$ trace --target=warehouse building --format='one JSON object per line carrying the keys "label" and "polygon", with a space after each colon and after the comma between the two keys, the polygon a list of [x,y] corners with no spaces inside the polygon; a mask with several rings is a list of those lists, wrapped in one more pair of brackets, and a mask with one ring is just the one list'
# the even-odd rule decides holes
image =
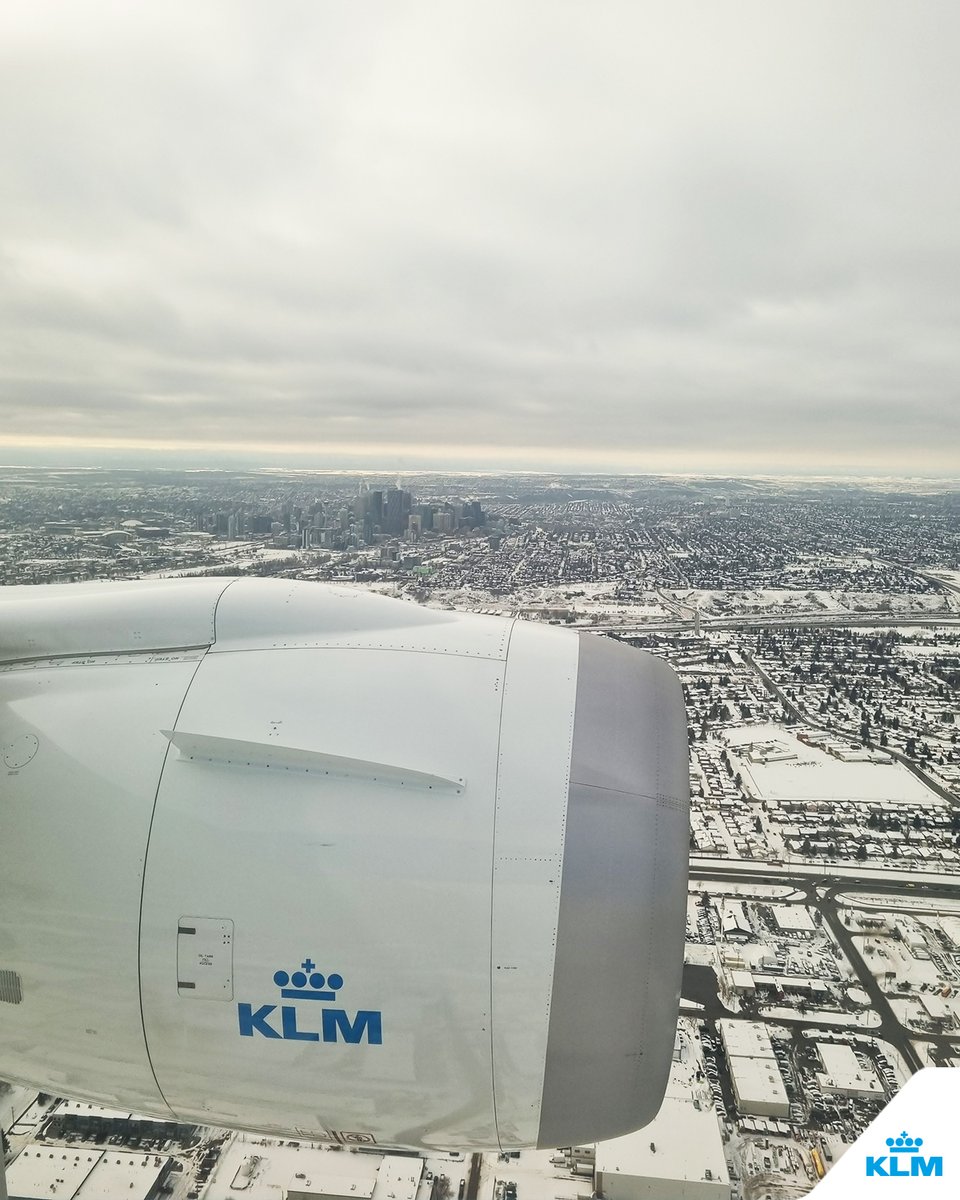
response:
{"label": "warehouse building", "polygon": [[92,1149],[79,1150],[50,1146],[39,1148],[33,1145],[25,1149],[7,1168],[7,1187],[10,1200],[101,1200],[115,1200],[120,1194],[127,1200],[155,1200],[173,1165],[169,1157]]}
{"label": "warehouse building", "polygon": [[918,997],[924,1016],[934,1027],[942,1031],[951,1030],[956,1024],[956,1016],[953,1008],[945,1000],[942,996],[930,993],[921,993]]}
{"label": "warehouse building", "polygon": [[837,1095],[865,1099],[883,1099],[885,1094],[881,1082],[872,1068],[864,1068],[860,1063],[852,1047],[844,1043],[819,1042],[816,1046],[824,1071],[817,1074],[817,1081],[824,1094]]}
{"label": "warehouse building", "polygon": [[596,1144],[595,1193],[604,1200],[730,1200],[730,1184],[717,1116],[708,1090],[696,1077],[703,1065],[698,1042],[688,1026],[684,1031],[678,1059],[673,1062],[665,1100],[655,1120],[644,1128],[628,1135]]}
{"label": "warehouse building", "polygon": [[811,934],[816,932],[816,925],[807,906],[791,904],[793,905],[771,905],[770,911],[779,930],[784,933],[796,933]]}
{"label": "warehouse building", "polygon": [[769,1034],[765,1026],[756,1022],[721,1020],[717,1023],[728,1061],[731,1081],[738,1110],[744,1115],[782,1117],[789,1116],[789,1100],[780,1070],[770,1042]]}
{"label": "warehouse building", "polygon": [[[415,1200],[423,1170],[423,1160],[417,1156],[387,1155],[365,1155],[352,1159],[344,1156],[338,1164],[340,1171],[298,1172],[285,1188],[286,1200]],[[325,1158],[322,1163],[325,1168],[329,1166],[329,1158]]]}
{"label": "warehouse building", "polygon": [[170,1139],[186,1146],[199,1138],[196,1124],[161,1120],[87,1102],[60,1099],[51,1111],[47,1128],[48,1136],[62,1140],[73,1138],[87,1142],[106,1143],[115,1138],[121,1139],[126,1145],[138,1147],[142,1144],[155,1143],[158,1149]]}

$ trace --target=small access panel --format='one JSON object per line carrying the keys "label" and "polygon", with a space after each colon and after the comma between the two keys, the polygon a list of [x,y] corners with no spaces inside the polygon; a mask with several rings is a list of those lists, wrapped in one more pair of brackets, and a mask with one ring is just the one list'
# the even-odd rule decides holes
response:
{"label": "small access panel", "polygon": [[177,937],[177,980],[178,992],[181,997],[230,1001],[233,997],[233,943],[234,925],[230,919],[185,916],[179,919]]}

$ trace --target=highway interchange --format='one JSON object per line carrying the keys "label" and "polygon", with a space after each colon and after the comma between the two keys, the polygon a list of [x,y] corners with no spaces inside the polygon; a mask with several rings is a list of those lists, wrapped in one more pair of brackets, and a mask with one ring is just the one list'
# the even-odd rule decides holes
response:
{"label": "highway interchange", "polygon": [[[850,932],[841,919],[839,909],[851,905],[838,903],[837,896],[848,897],[857,893],[890,896],[894,909],[898,898],[915,900],[919,894],[925,899],[960,902],[960,882],[894,881],[866,872],[859,874],[832,871],[820,875],[762,864],[691,866],[690,879],[709,883],[790,886],[796,893],[783,902],[802,903],[819,912],[870,999],[871,1008],[880,1017],[880,1024],[866,1029],[861,1023],[829,1024],[832,1031],[882,1038],[896,1048],[912,1072],[924,1066],[913,1042],[929,1042],[943,1054],[960,1054],[960,1038],[944,1034],[920,1033],[905,1029],[893,1011],[885,994],[855,944]],[[685,974],[683,997],[687,1014],[711,1018],[738,1018],[722,1006],[718,998],[706,996],[701,971],[688,969]],[[817,1017],[815,1012],[809,1016],[762,1018],[765,1023],[800,1030],[818,1027]],[[690,1004],[703,1004],[708,999],[702,1011]]]}

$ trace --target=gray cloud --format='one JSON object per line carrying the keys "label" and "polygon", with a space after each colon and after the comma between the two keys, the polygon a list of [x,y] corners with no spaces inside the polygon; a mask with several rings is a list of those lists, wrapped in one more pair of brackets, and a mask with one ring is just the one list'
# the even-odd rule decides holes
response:
{"label": "gray cloud", "polygon": [[954,62],[960,19],[955,4],[736,5],[424,4],[48,4],[30,0],[0,11],[0,329],[0,448],[42,440],[294,448],[297,455],[370,452],[433,464],[443,459],[628,468],[850,463],[892,469],[957,468],[960,348],[960,172],[953,133],[960,97]]}

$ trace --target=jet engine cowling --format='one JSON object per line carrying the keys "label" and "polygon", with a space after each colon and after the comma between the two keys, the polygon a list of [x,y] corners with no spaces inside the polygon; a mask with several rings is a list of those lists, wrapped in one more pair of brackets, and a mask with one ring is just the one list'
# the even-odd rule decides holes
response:
{"label": "jet engine cowling", "polygon": [[210,579],[0,589],[0,1076],[62,1094],[165,1117],[345,1143],[472,1148],[554,1146],[616,1136],[652,1120],[663,1096],[674,1041],[685,922],[688,831],[687,733],[680,683],[662,660],[609,639],[518,620],[432,609],[348,588],[287,581]]}

